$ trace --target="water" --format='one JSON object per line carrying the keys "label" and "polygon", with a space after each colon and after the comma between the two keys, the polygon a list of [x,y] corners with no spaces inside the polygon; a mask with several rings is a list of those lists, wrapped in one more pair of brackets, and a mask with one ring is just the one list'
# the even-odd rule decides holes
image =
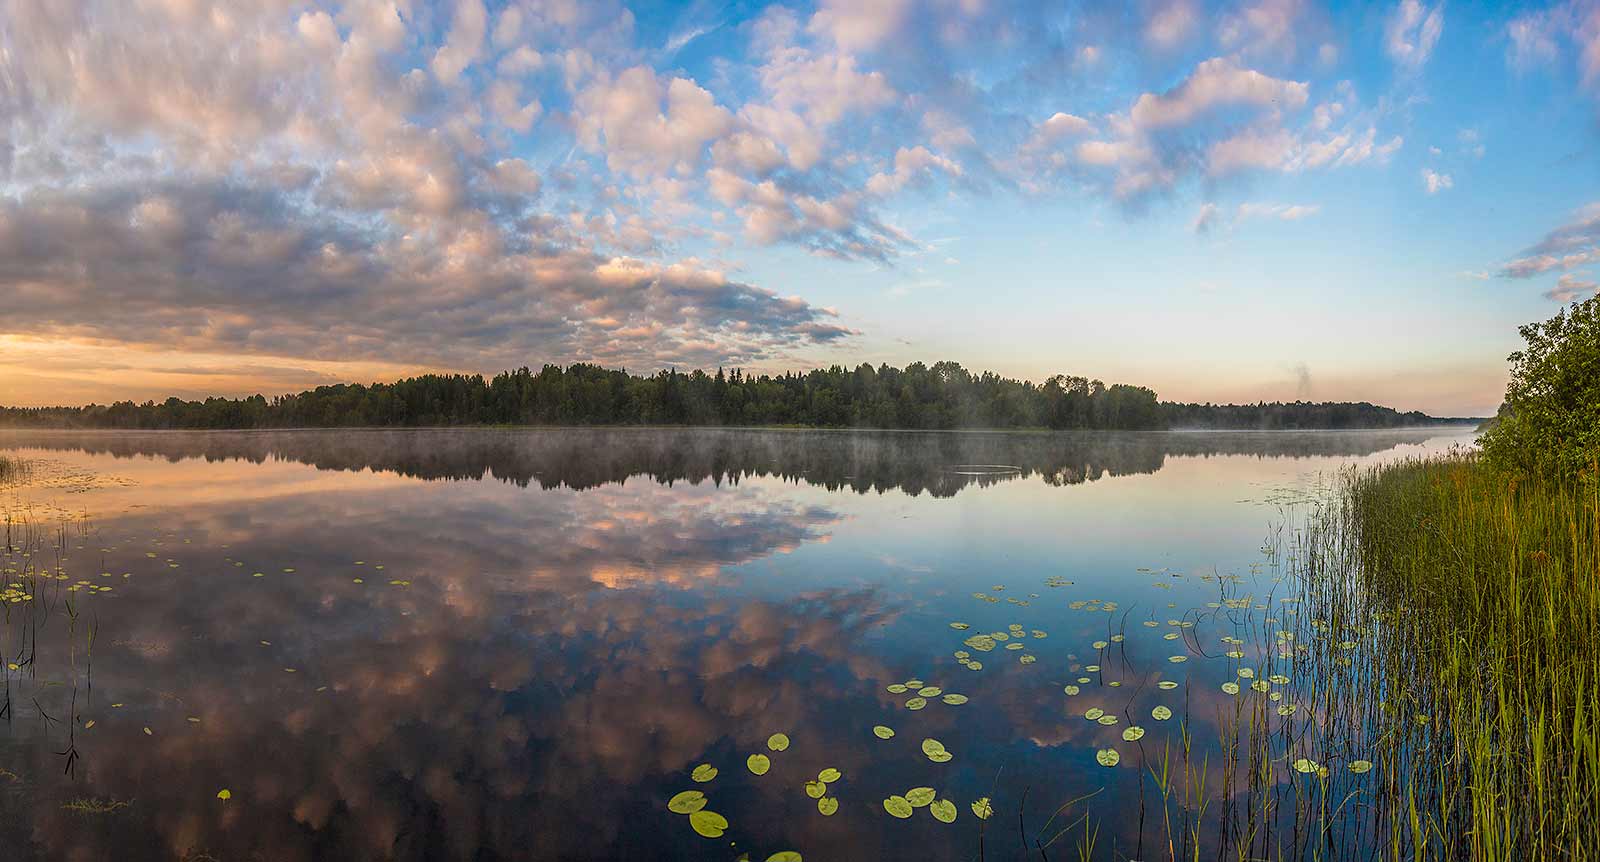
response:
{"label": "water", "polygon": [[[1225,587],[1266,604],[1289,588],[1274,581],[1262,544],[1343,466],[1436,452],[1471,441],[1467,428],[1411,431],[1304,433],[959,434],[672,430],[486,430],[145,433],[0,432],[0,451],[32,462],[28,480],[0,490],[18,546],[28,523],[36,549],[6,555],[7,579],[35,597],[4,605],[5,694],[0,743],[0,855],[9,860],[52,859],[732,859],[794,849],[810,860],[961,860],[984,859],[1041,858],[1035,843],[1067,830],[1043,855],[1064,860],[1092,833],[1094,858],[1158,858],[1169,837],[1150,771],[1186,719],[1199,767],[1235,700],[1217,687],[1235,674],[1218,640],[1239,618],[1214,608]],[[704,838],[666,802],[682,790],[700,790],[730,824],[722,837]],[[925,785],[955,804],[957,820],[942,824],[921,807],[904,821],[886,814],[883,799]],[[970,700],[912,710],[888,686],[914,679]],[[839,810],[824,817],[803,786],[827,767],[843,773],[826,791]],[[962,640],[1015,625],[1025,634],[980,653]],[[1200,820],[1223,816],[1224,790],[1215,776]],[[936,764],[920,749],[923,738],[939,739],[954,757]],[[1121,719],[1109,728],[1082,716],[1096,704]],[[41,567],[64,578],[21,582],[18,571]],[[980,822],[970,804],[989,796],[996,816]],[[755,752],[772,760],[761,777],[745,766]],[[700,763],[720,771],[706,784],[690,779]],[[1057,805],[1092,794],[1044,827]],[[1104,748],[1120,752],[1115,769],[1096,763]],[[766,746],[777,731],[793,739],[781,753]],[[960,649],[984,666],[972,672],[953,656]],[[1098,651],[1090,644],[1121,632],[1127,639]],[[1136,743],[1120,735],[1132,723],[1147,731]],[[1149,715],[1157,704],[1177,713],[1165,723]]]}

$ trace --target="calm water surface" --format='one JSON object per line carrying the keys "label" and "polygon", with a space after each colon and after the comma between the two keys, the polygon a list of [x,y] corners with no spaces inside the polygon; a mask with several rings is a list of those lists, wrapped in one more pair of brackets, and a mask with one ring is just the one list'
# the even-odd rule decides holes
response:
{"label": "calm water surface", "polygon": [[[1269,598],[1277,589],[1262,544],[1342,466],[1437,452],[1472,440],[1467,429],[1392,432],[1063,435],[667,430],[484,430],[213,433],[0,433],[0,451],[32,462],[29,478],[0,490],[10,524],[5,580],[32,599],[4,603],[5,686],[0,727],[0,859],[730,860],[794,849],[810,860],[956,860],[985,859],[1040,858],[1022,843],[1046,840],[1088,811],[1097,859],[1160,858],[1167,836],[1148,771],[1187,721],[1199,762],[1234,700],[1217,687],[1234,675],[1218,638],[1241,623],[1213,606],[1232,575],[1236,592]],[[908,820],[886,814],[884,798],[929,786],[958,812],[949,825],[918,808]],[[730,823],[721,837],[703,838],[667,800],[695,789]],[[829,767],[843,774],[826,788],[838,811],[823,817],[804,784]],[[920,710],[887,688],[911,680],[942,689]],[[979,652],[962,641],[1019,626],[1024,634]],[[1076,858],[1082,825],[1047,849],[1048,858]],[[1207,786],[1208,816],[1221,816],[1221,776]],[[1123,719],[1112,727],[1082,717],[1094,705]],[[934,763],[920,744],[937,738],[953,756]],[[990,796],[996,817],[981,823],[969,806]],[[771,770],[757,777],[745,763],[755,752],[768,755]],[[1046,829],[1057,805],[1093,793]],[[704,784],[690,776],[703,763],[719,771]],[[1096,763],[1104,748],[1120,752],[1116,768]],[[790,737],[786,751],[768,750],[770,734]],[[1146,729],[1140,741],[1122,740],[1130,723]]]}

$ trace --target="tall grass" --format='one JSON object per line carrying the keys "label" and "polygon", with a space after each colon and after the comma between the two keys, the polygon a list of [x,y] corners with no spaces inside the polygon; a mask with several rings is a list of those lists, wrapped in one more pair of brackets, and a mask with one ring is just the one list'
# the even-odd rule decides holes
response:
{"label": "tall grass", "polygon": [[1507,476],[1484,465],[1472,453],[1391,465],[1348,474],[1336,500],[1312,518],[1297,543],[1293,567],[1304,589],[1303,606],[1313,626],[1360,641],[1336,663],[1321,658],[1338,652],[1312,650],[1307,671],[1322,689],[1322,748],[1372,749],[1376,782],[1360,802],[1370,813],[1359,826],[1380,858],[1525,859],[1600,857],[1600,501],[1594,481],[1563,484]]}

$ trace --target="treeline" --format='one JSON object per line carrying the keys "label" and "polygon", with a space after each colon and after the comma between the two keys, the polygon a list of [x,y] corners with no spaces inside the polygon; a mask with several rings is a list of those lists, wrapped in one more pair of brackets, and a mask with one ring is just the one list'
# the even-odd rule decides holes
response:
{"label": "treeline", "polygon": [[1285,430],[1397,428],[1474,422],[1478,420],[1459,418],[1437,418],[1418,411],[1402,412],[1365,402],[1309,402],[1297,401],[1230,405],[1163,402],[1161,406],[1166,427],[1176,429]]}
{"label": "treeline", "polygon": [[387,384],[339,384],[281,397],[216,398],[58,408],[0,408],[0,425],[22,427],[189,429],[517,424],[552,425],[777,425],[927,429],[982,428],[1145,429],[1166,427],[1153,390],[1060,374],[1038,385],[985,372],[975,375],[952,361],[929,366],[916,362],[903,369],[865,364],[778,375],[666,370],[646,377],[587,364],[508,371],[487,379],[480,375],[425,375]]}

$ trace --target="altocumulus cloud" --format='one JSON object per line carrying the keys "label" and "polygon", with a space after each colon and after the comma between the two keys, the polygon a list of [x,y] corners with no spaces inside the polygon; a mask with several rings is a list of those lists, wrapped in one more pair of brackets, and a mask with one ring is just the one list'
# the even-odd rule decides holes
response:
{"label": "altocumulus cloud", "polygon": [[[1108,4],[995,0],[987,3],[823,0],[809,7],[772,6],[700,21],[693,5],[658,39],[618,0],[273,0],[0,0],[0,243],[0,288],[13,298],[0,333],[324,359],[390,359],[484,370],[522,361],[586,359],[631,365],[779,362],[855,334],[835,310],[736,279],[738,250],[781,245],[832,258],[885,265],[928,248],[893,217],[897,206],[962,193],[1090,196],[1133,211],[1149,201],[1251,174],[1290,174],[1382,164],[1404,143],[1348,81],[1312,81],[1293,65],[1310,11],[1298,3],[1244,4],[1212,33],[1191,2],[1149,3],[1144,17]],[[1397,62],[1420,67],[1438,37],[1444,9],[1407,4],[1387,43]],[[1290,220],[1316,211],[1312,205],[1247,214]],[[703,49],[715,57],[685,68],[680,57]],[[1112,90],[1132,69],[1139,86]]]}
{"label": "altocumulus cloud", "polygon": [[[544,112],[532,80],[551,66],[602,62],[583,45],[606,42],[606,26],[583,8],[533,4],[503,8],[495,22],[477,0],[438,7],[367,0],[324,9],[300,4],[55,2],[6,0],[0,44],[0,180],[0,286],[9,296],[6,330],[194,350],[227,350],[321,358],[407,357],[411,361],[482,368],[535,356],[645,365],[752,361],[852,335],[831,310],[735,280],[693,257],[630,257],[626,249],[656,251],[684,231],[626,203],[595,213],[546,197],[547,180],[513,145]],[[604,146],[613,127],[638,151],[612,146],[607,156],[621,171],[651,179],[691,170],[712,138],[728,134],[732,118],[693,83],[676,79],[657,89],[652,73],[636,71],[620,98],[572,104],[580,143]],[[549,60],[518,33],[537,29],[567,42],[569,56]],[[666,111],[641,121],[626,99],[665,100]],[[589,80],[581,95],[613,79],[577,68],[550,74]]]}

